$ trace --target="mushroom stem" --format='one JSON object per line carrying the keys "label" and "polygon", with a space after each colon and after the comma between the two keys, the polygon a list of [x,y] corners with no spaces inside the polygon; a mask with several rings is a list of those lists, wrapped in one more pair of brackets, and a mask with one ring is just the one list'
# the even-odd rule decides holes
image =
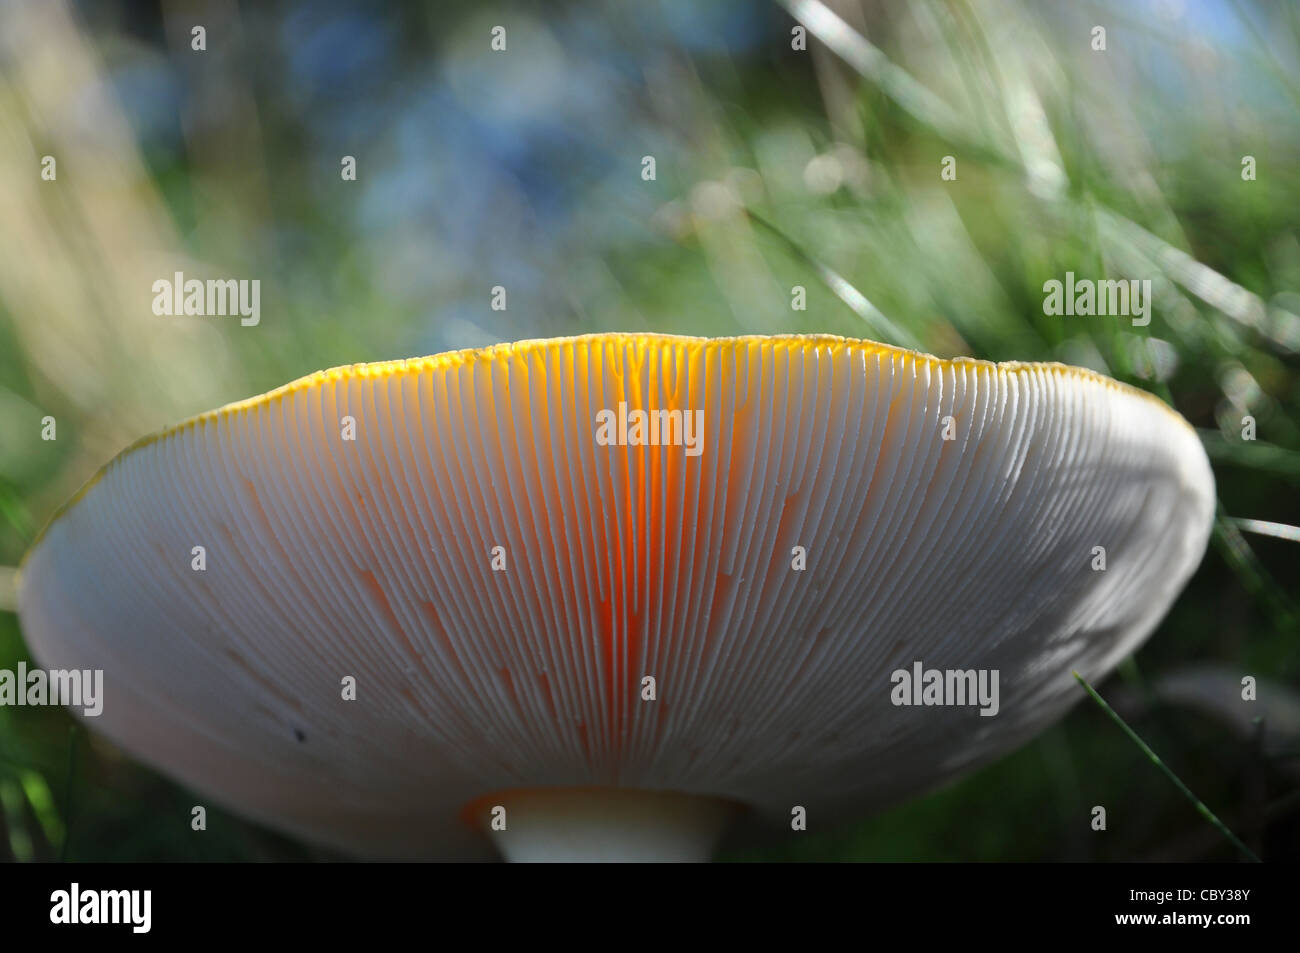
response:
{"label": "mushroom stem", "polygon": [[503,792],[478,802],[493,807],[505,807],[504,828],[489,830],[506,860],[513,862],[707,862],[725,827],[738,810],[738,805],[725,799],[668,792],[603,788],[536,788]]}

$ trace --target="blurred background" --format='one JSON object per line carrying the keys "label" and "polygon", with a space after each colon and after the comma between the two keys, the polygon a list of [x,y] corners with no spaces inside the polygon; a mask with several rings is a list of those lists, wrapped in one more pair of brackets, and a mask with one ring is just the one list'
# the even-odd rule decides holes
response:
{"label": "blurred background", "polygon": [[[1300,541],[1250,521],[1300,523],[1300,4],[1220,0],[1015,3],[974,0],[743,0],[543,3],[151,2],[8,0],[0,4],[0,669],[29,658],[14,610],[14,567],[50,513],[127,443],[186,417],[324,367],[537,337],[607,330],[652,330],[704,335],[820,331],[993,360],[1056,360],[1091,367],[1159,394],[1198,427],[1214,466],[1222,508],[1209,553],[1188,589],[1147,645],[1098,689],[1199,796],[1264,860],[1300,859],[1300,630],[1295,603]],[[1238,854],[1100,709],[1088,700],[1034,743],[946,788],[861,822],[726,856],[731,860],[1235,860]],[[127,758],[61,710],[0,707],[0,858],[16,860],[330,860],[330,855],[210,808],[207,834],[190,832],[191,794]],[[261,279],[261,319],[155,316],[152,283],[174,274]],[[1153,321],[1045,316],[1043,283],[1077,276],[1152,280]],[[1240,701],[1245,675],[1259,679],[1258,702]],[[1091,830],[1091,806],[1107,807],[1107,831]],[[506,310],[492,309],[493,286],[507,289]],[[806,288],[806,310],[791,309],[793,287]],[[57,440],[41,440],[45,417],[56,419]],[[496,25],[505,27],[505,51],[490,48]],[[341,175],[345,155],[356,159],[355,181]]]}

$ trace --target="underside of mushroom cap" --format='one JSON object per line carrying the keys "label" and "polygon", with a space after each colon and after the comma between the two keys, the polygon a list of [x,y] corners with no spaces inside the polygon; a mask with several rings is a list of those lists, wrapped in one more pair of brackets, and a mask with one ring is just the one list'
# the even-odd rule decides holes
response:
{"label": "underside of mushroom cap", "polygon": [[[491,846],[484,824],[464,812],[492,792],[554,787],[631,789],[705,795],[748,806],[754,819],[786,827],[795,805],[821,820],[903,799],[1016,746],[1058,717],[1080,697],[1070,671],[1098,678],[1149,635],[1201,560],[1214,511],[1213,475],[1193,429],[1158,399],[1090,372],[1064,366],[945,360],[864,341],[814,335],[709,339],[646,334],[604,334],[514,344],[398,362],[337,368],[204,415],[138,444],[115,459],[52,521],[22,567],[19,609],[28,644],[45,667],[104,670],[104,712],[91,725],[164,772],[252,817],[319,841],[370,855],[476,855]],[[898,704],[895,672],[996,671],[997,713],[969,704]]]}

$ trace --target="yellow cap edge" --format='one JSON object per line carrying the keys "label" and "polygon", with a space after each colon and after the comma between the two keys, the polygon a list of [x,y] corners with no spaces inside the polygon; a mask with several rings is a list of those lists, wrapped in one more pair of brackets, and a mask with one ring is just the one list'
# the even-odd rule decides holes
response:
{"label": "yellow cap edge", "polygon": [[[828,345],[857,347],[870,354],[887,353],[908,357],[932,367],[979,367],[1022,374],[1047,370],[1098,383],[1118,391],[1138,396],[1158,405],[1194,434],[1192,427],[1180,414],[1155,395],[1092,370],[1055,362],[996,362],[967,357],[944,359],[927,353],[873,341],[828,334],[743,335],[728,337],[706,337],[653,332],[599,332],[573,336],[529,339],[450,351],[423,357],[342,365],[308,374],[262,394],[222,405],[140,438],[128,445],[91,476],[67,501],[55,509],[19,561],[19,573],[55,523],[85,497],[113,466],[135,451],[200,425],[263,405],[323,382],[362,376],[390,376],[402,372],[463,365],[482,359],[494,359],[504,355],[527,354],[541,348],[560,346],[586,341],[626,339],[642,343],[737,344],[772,342],[798,343],[808,346]],[[21,576],[15,580],[15,587],[20,588]]]}

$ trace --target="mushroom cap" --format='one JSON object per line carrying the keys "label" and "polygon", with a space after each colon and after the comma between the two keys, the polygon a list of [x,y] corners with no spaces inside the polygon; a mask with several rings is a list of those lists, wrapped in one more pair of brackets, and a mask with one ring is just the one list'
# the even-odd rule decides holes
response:
{"label": "mushroom cap", "polygon": [[[1198,564],[1213,520],[1214,479],[1195,431],[1159,399],[1090,371],[1059,365],[947,360],[866,341],[803,335],[710,339],[653,334],[592,334],[334,369],[202,415],[136,444],[109,463],[48,525],[20,572],[20,616],[30,648],[45,667],[104,670],[104,709],[91,725],[146,762],[245,815],[323,843],[372,856],[473,856],[491,848],[469,806],[501,790],[608,787],[707,795],[746,804],[754,822],[787,828],[795,804],[820,821],[889,804],[967,770],[1031,738],[1082,697],[1071,671],[1097,679],[1148,637]],[[997,671],[1000,696],[996,716],[971,705],[895,705],[893,672],[924,669]],[[599,413],[701,411],[698,454],[665,430],[657,446],[597,441]]]}

